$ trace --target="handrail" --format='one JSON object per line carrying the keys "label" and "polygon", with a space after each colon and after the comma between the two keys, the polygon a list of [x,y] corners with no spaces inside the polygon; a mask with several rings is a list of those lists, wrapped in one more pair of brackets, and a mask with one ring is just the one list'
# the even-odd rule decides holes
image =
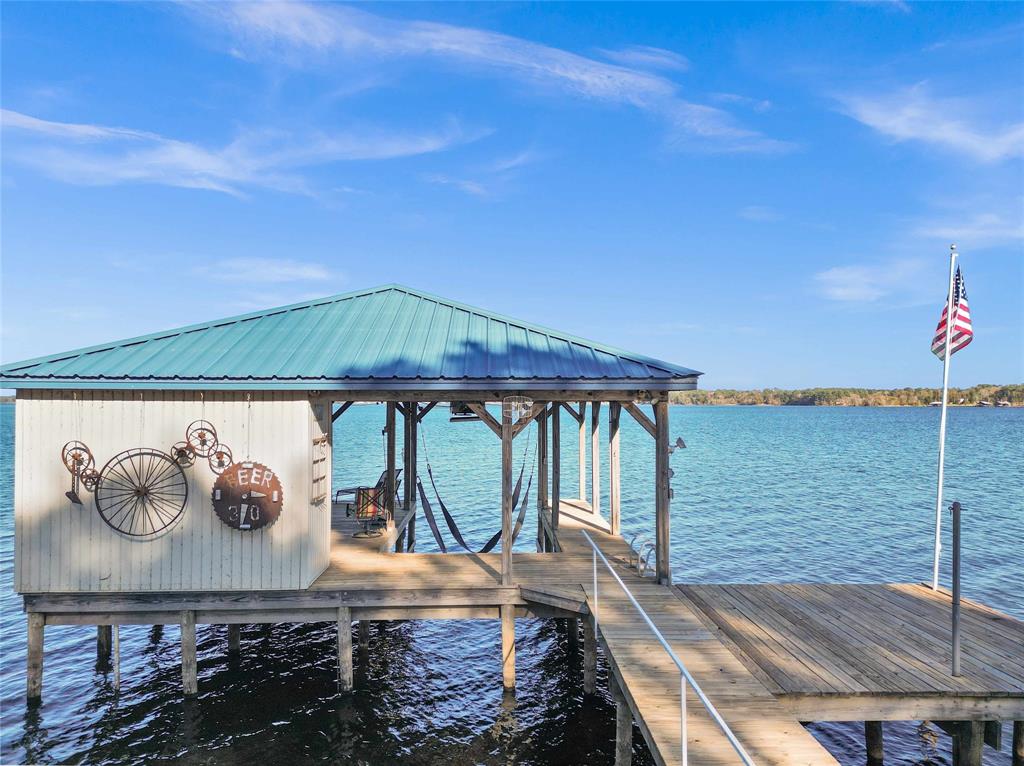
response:
{"label": "handrail", "polygon": [[661,632],[648,615],[616,572],[608,560],[585,530],[580,531],[593,550],[594,623],[597,630],[599,614],[599,606],[597,572],[597,558],[599,557],[631,602],[678,669],[680,673],[681,706],[680,725],[682,756],[682,766],[688,765],[688,755],[685,684],[689,683],[705,708],[726,737],[733,748],[746,766],[757,766],[753,760],[683,663],[673,650]]}

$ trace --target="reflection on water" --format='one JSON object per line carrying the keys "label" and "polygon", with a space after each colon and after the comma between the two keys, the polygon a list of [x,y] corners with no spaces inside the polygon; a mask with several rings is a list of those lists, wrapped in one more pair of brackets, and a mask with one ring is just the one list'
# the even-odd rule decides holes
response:
{"label": "reflection on water", "polygon": [[[44,702],[29,708],[24,700],[25,620],[13,591],[12,406],[0,405],[0,761],[6,763],[367,764],[612,764],[614,756],[614,708],[607,694],[607,667],[600,662],[597,697],[582,696],[582,659],[557,620],[517,620],[517,691],[513,697],[502,692],[499,624],[495,621],[409,621],[372,624],[369,648],[355,652],[356,692],[337,693],[334,624],[243,626],[240,655],[228,655],[225,626],[198,626],[199,696],[182,700],[177,627],[126,626],[121,629],[122,689],[114,693],[109,668],[96,665],[95,628],[53,627],[46,629]],[[672,457],[677,479],[673,529],[673,564],[676,578],[694,581],[821,580],[832,581],[917,581],[930,571],[931,498],[937,413],[927,409],[672,408],[673,435],[684,434],[689,448]],[[949,493],[985,524],[964,512],[965,593],[1023,617],[1018,542],[1024,538],[1024,499],[1017,478],[1024,459],[1024,410],[953,411],[950,418]],[[430,454],[442,492],[471,544],[478,546],[496,530],[501,454],[492,433],[477,424],[450,425],[440,408],[425,420]],[[379,407],[354,407],[337,423],[335,480],[340,486],[375,480],[381,470]],[[649,436],[624,417],[622,433],[624,529],[650,536],[652,467]],[[887,764],[950,764],[949,738],[918,721],[885,725]],[[862,726],[851,724],[812,724],[811,731],[846,765],[865,763]],[[565,449],[563,473],[568,493],[574,493],[575,449]],[[639,734],[634,736],[635,764],[651,763]],[[986,752],[986,764],[1009,765],[1006,745],[1001,753]],[[434,550],[426,525],[420,527],[417,549]],[[529,550],[534,536],[528,527],[516,549]],[[562,443],[575,444],[569,422]]]}

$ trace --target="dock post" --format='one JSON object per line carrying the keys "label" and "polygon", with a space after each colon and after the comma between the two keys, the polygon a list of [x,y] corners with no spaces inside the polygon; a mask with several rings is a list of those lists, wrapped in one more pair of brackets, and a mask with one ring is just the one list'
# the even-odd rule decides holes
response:
{"label": "dock post", "polygon": [[609,522],[610,532],[613,536],[620,535],[621,497],[620,442],[619,431],[620,427],[621,403],[614,402],[609,404]]}
{"label": "dock post", "polygon": [[[556,537],[559,524],[561,481],[560,439],[561,435],[560,422],[560,412],[562,404],[555,402],[551,414],[551,532],[552,538]],[[554,551],[554,539],[549,540],[551,550]]]}
{"label": "dock post", "polygon": [[513,428],[512,413],[508,406],[503,403],[502,410],[501,433],[502,498],[501,545],[501,585],[507,587],[512,585],[512,566],[513,524],[512,520],[513,510],[512,504],[513,484]]}
{"label": "dock post", "polygon": [[570,617],[565,620],[567,635],[568,650],[574,657],[578,654],[579,648],[579,622],[577,617]]}
{"label": "dock post", "polygon": [[370,628],[370,621],[364,618],[359,621],[358,635],[359,637],[359,646],[360,650],[365,650],[369,648]]}
{"label": "dock post", "polygon": [[1024,766],[1024,721],[1019,720],[1014,722],[1013,726],[1012,745],[1012,766]]}
{"label": "dock post", "polygon": [[956,723],[955,734],[953,738],[953,766],[982,766],[982,752],[984,744],[984,721],[961,721]]}
{"label": "dock post", "polygon": [[514,605],[502,605],[500,609],[502,656],[502,664],[503,686],[505,690],[513,690],[515,686],[515,625],[514,621],[515,609]]}
{"label": "dock post", "polygon": [[112,625],[112,687],[115,692],[119,692],[120,688],[121,675],[120,670],[120,625]]}
{"label": "dock post", "polygon": [[190,610],[181,611],[180,621],[181,637],[181,662],[183,689],[184,695],[193,695],[198,693],[197,674],[196,637],[195,612]]}
{"label": "dock post", "polygon": [[351,608],[346,606],[339,606],[337,616],[338,681],[340,690],[344,692],[352,691],[353,686],[352,626]]}
{"label": "dock post", "polygon": [[583,687],[585,694],[592,695],[596,693],[597,650],[596,628],[592,616],[583,617],[584,639],[584,664]]}
{"label": "dock post", "polygon": [[883,762],[884,756],[882,723],[879,721],[864,721],[867,758],[868,763],[874,766],[880,766]]}
{"label": "dock post", "polygon": [[630,766],[631,762],[632,750],[633,721],[632,714],[627,701],[614,675],[609,674],[609,683],[611,695],[616,705],[616,737],[615,766]]}
{"label": "dock post", "polygon": [[578,423],[579,435],[579,458],[578,462],[579,482],[579,497],[585,504],[587,500],[586,463],[587,460],[586,441],[586,401],[579,401],[579,412],[580,418]]}
{"label": "dock post", "polygon": [[96,640],[97,660],[100,663],[105,664],[109,663],[111,655],[111,641],[112,625],[97,625],[97,636]]}
{"label": "dock post", "polygon": [[594,515],[600,515],[600,500],[601,490],[600,467],[601,444],[600,439],[600,423],[601,401],[594,401],[591,405],[591,506]]}
{"label": "dock post", "polygon": [[237,655],[240,651],[240,634],[241,626],[238,624],[229,624],[227,627],[228,653],[232,655]]}
{"label": "dock post", "polygon": [[670,538],[670,490],[669,441],[669,410],[667,393],[661,393],[662,398],[654,404],[656,436],[655,441],[656,461],[656,543],[655,550],[657,583],[663,585],[671,585]]}
{"label": "dock post", "polygon": [[397,490],[395,477],[396,469],[396,403],[390,400],[386,405],[386,415],[384,432],[386,440],[385,450],[386,454],[386,479],[385,484],[386,490],[385,507],[388,520],[393,523],[395,516],[395,502]]}
{"label": "dock post", "polygon": [[45,617],[42,613],[30,612],[27,616],[27,700],[31,702],[41,700],[43,663],[43,652]]}

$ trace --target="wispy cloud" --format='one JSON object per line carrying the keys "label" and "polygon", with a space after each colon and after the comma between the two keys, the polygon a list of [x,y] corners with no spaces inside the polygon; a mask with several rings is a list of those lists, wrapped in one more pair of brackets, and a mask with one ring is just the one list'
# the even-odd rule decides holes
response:
{"label": "wispy cloud", "polygon": [[124,183],[148,183],[187,188],[199,188],[243,196],[246,189],[257,187],[302,194],[314,194],[298,170],[332,162],[393,159],[437,152],[479,137],[481,132],[467,133],[454,119],[432,133],[400,134],[369,128],[353,133],[310,131],[302,134],[270,129],[245,131],[223,147],[208,147],[140,130],[91,124],[51,121],[8,110],[0,110],[1,127],[19,136],[18,142],[7,141],[5,147],[10,157],[65,182],[86,185],[108,185]]}
{"label": "wispy cloud", "polygon": [[487,188],[483,183],[468,179],[456,178],[445,174],[435,173],[423,175],[423,180],[435,184],[449,186],[453,187],[468,194],[481,197],[488,196],[489,192]]}
{"label": "wispy cloud", "polygon": [[712,99],[720,103],[734,104],[740,106],[751,109],[756,112],[765,112],[772,109],[773,105],[771,101],[767,99],[758,99],[738,94],[725,92],[711,94]]}
{"label": "wispy cloud", "polygon": [[[291,2],[287,3],[212,3],[187,5],[195,14],[231,34],[231,47],[249,59],[268,55],[288,63],[303,63],[331,67],[353,59],[431,58],[464,66],[476,73],[488,71],[583,99],[636,108],[663,117],[673,133],[672,145],[724,151],[774,152],[789,149],[789,145],[738,124],[727,111],[682,99],[674,82],[660,75],[631,66],[608,63],[550,46],[499,33],[442,23],[389,19],[352,7]],[[665,64],[672,52],[633,48],[634,57],[645,51],[648,59],[659,58]]]}
{"label": "wispy cloud", "polygon": [[957,243],[963,251],[967,251],[972,248],[980,248],[1024,243],[1024,198],[1018,197],[1010,210],[1005,212],[986,211],[982,212],[959,212],[947,213],[942,219],[936,218],[921,222],[913,232],[917,236],[946,243]]}
{"label": "wispy cloud", "polygon": [[738,213],[739,217],[749,221],[758,222],[774,222],[780,220],[782,217],[778,211],[771,207],[759,205],[751,205],[741,208]]}
{"label": "wispy cloud", "polygon": [[924,268],[924,263],[919,259],[901,259],[882,264],[834,267],[817,273],[814,277],[814,281],[820,293],[829,299],[847,303],[860,303],[873,302],[905,288],[917,280]]}
{"label": "wispy cloud", "polygon": [[678,53],[661,48],[641,45],[635,45],[615,50],[603,49],[599,50],[602,56],[623,65],[632,67],[682,71],[687,71],[690,67],[690,61],[684,56]]}
{"label": "wispy cloud", "polygon": [[876,95],[846,95],[838,97],[844,112],[851,117],[896,141],[918,141],[943,148],[983,162],[993,162],[1024,156],[1024,122],[1013,122],[1008,125],[979,127],[970,120],[981,120],[980,113],[986,110],[977,101],[965,98],[943,98],[932,95],[926,82],[902,90]]}
{"label": "wispy cloud", "polygon": [[192,272],[209,279],[234,283],[271,284],[297,282],[320,281],[338,277],[322,264],[283,259],[255,258],[230,258],[195,267]]}
{"label": "wispy cloud", "polygon": [[894,11],[905,14],[911,13],[912,9],[910,3],[905,0],[853,0],[854,4],[865,5],[872,5],[885,8]]}

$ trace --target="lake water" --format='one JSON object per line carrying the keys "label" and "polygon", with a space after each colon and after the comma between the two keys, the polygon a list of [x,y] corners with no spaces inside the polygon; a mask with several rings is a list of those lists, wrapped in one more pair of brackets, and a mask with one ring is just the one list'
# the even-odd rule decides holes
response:
{"label": "lake water", "polygon": [[[185,702],[180,695],[179,630],[132,626],[122,628],[122,689],[114,695],[109,673],[95,666],[95,628],[61,627],[46,630],[44,702],[34,709],[24,705],[25,619],[12,585],[13,553],[13,404],[0,407],[0,763],[231,764],[612,764],[615,709],[604,690],[596,701],[582,699],[581,657],[572,655],[553,621],[517,621],[518,687],[514,700],[501,694],[499,626],[491,621],[399,622],[375,625],[369,655],[356,658],[356,693],[342,696],[335,691],[335,638],[332,624],[243,628],[241,659],[227,659],[223,626],[199,626],[199,697]],[[699,582],[815,581],[920,581],[930,578],[937,426],[937,409],[672,407],[672,437],[683,435],[689,448],[674,454],[672,561],[675,580]],[[964,593],[1024,619],[1024,409],[952,409],[949,420],[946,497],[964,504]],[[469,541],[479,546],[499,527],[500,448],[493,434],[479,423],[451,424],[439,407],[425,417],[425,444],[443,495]],[[337,421],[334,477],[339,486],[374,481],[383,469],[383,407],[359,405]],[[622,441],[623,528],[626,534],[653,535],[653,450],[650,438],[624,414]],[[887,764],[950,764],[949,739],[930,726],[913,722],[885,725]],[[810,729],[845,765],[865,762],[860,724],[816,724]],[[575,423],[563,416],[563,495],[576,495]],[[516,549],[532,550],[536,516],[532,514]],[[1010,764],[1007,733],[1002,754],[986,750],[986,764]],[[418,551],[435,550],[426,524],[419,524]],[[634,763],[651,763],[640,736],[636,736]],[[607,689],[604,664],[599,666],[599,689]],[[948,583],[948,533],[942,579]]]}

